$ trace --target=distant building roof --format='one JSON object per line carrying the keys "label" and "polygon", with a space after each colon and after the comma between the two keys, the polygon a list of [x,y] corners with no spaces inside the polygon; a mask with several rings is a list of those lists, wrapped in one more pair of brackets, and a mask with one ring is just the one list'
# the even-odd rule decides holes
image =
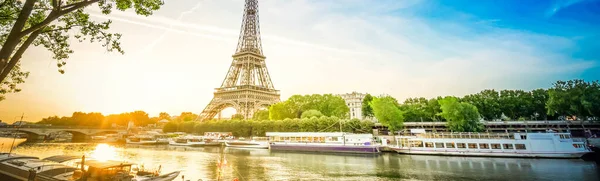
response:
{"label": "distant building roof", "polygon": [[160,123],[168,123],[169,121],[170,120],[163,119],[158,122]]}

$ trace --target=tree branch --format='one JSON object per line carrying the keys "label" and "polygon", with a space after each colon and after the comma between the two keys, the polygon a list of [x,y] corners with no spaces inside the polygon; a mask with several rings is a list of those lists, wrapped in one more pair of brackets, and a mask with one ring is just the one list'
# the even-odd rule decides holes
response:
{"label": "tree branch", "polygon": [[0,80],[4,80],[16,65],[24,53],[25,51],[33,42],[38,36],[40,33],[41,35],[41,29],[37,31],[33,32],[19,48],[10,60],[0,75]]}
{"label": "tree branch", "polygon": [[45,33],[57,31],[68,30],[74,27],[84,27],[80,25],[73,25],[71,26],[65,27],[53,29],[51,30],[43,31],[40,33]]}
{"label": "tree branch", "polygon": [[21,32],[20,37],[23,37],[30,33],[31,33],[46,26],[58,18],[66,14],[76,10],[100,1],[101,0],[88,0],[77,3],[74,3],[66,6],[56,11],[52,11],[48,17],[43,21],[42,22],[27,29]]}
{"label": "tree branch", "polygon": [[[3,45],[0,51],[0,72],[1,70],[3,75],[5,71],[11,71],[6,69],[5,69],[11,55],[15,48],[20,42],[22,37],[20,33],[24,27],[32,11],[35,4],[36,0],[27,0],[24,4],[22,9],[6,40]],[[3,77],[0,81],[1,83],[4,79]]]}

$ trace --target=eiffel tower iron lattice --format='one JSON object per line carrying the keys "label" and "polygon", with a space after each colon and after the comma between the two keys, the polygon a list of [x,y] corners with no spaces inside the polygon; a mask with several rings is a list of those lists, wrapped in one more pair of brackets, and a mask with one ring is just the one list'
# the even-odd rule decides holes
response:
{"label": "eiffel tower iron lattice", "polygon": [[216,88],[214,94],[213,98],[198,117],[200,121],[211,119],[221,112],[224,108],[231,107],[237,110],[237,114],[242,114],[246,119],[251,118],[256,111],[263,108],[280,101],[280,96],[279,91],[275,89],[269,75],[265,61],[266,57],[263,54],[260,33],[258,6],[258,0],[246,0],[240,34],[235,54],[233,54],[233,60],[228,72],[220,88]]}

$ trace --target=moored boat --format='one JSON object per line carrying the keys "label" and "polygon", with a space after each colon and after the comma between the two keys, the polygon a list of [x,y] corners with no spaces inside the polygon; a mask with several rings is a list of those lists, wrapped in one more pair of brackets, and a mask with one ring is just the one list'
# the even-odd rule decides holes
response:
{"label": "moored boat", "polygon": [[126,143],[129,144],[147,145],[155,145],[157,144],[157,140],[149,136],[146,136],[138,135],[136,136],[130,137],[126,139]]}
{"label": "moored boat", "polygon": [[175,171],[165,174],[160,174],[160,169],[152,171],[143,170],[143,165],[140,169],[137,164],[127,162],[111,160],[96,160],[92,159],[88,160],[77,160],[81,157],[65,155],[59,155],[50,157],[44,159],[44,161],[49,161],[65,165],[67,167],[76,169],[74,170],[58,174],[52,177],[55,180],[67,180],[71,181],[76,180],[78,181],[83,180],[91,181],[98,180],[109,180],[132,181],[173,181],[180,173],[180,171]]}
{"label": "moored boat", "polygon": [[268,137],[254,137],[250,140],[238,140],[225,142],[225,143],[227,147],[242,148],[247,148],[264,149],[268,149],[269,147]]}
{"label": "moored boat", "polygon": [[52,180],[53,177],[64,173],[76,171],[76,168],[70,167],[64,165],[42,160],[37,157],[21,155],[4,153],[0,153],[0,180],[5,181],[15,181],[28,180],[29,177],[35,175],[37,180],[41,181]]}
{"label": "moored boat", "polygon": [[189,146],[193,147],[208,146],[214,146],[222,144],[220,143],[205,139],[201,136],[184,136],[182,137],[177,137],[170,141],[169,145],[176,146]]}
{"label": "moored boat", "polygon": [[585,144],[584,140],[572,138],[570,133],[554,133],[550,132],[546,133],[426,133],[423,131],[413,131],[412,135],[402,136],[396,136],[397,145],[393,149],[397,152],[403,154],[445,155],[454,156],[475,156],[498,157],[517,157],[540,158],[580,158],[584,155],[590,153],[590,151]]}
{"label": "moored boat", "polygon": [[373,134],[353,134],[341,132],[268,132],[265,134],[269,137],[270,145],[270,149],[276,151],[297,151],[320,152],[352,153],[367,153],[371,154],[376,153],[380,153],[379,147],[374,144]]}
{"label": "moored boat", "polygon": [[233,141],[234,138],[231,132],[205,132],[203,137],[204,137],[205,140],[210,140],[213,142],[225,143],[226,142]]}
{"label": "moored boat", "polygon": [[128,144],[149,145],[156,145],[165,144],[169,144],[168,136],[164,135],[157,134],[153,135],[138,135],[126,138],[126,142]]}

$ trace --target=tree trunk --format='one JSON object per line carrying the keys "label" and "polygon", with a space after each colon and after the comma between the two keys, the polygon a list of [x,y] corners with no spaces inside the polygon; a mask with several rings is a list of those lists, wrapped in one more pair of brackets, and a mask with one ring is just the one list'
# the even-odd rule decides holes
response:
{"label": "tree trunk", "polygon": [[[11,61],[10,57],[17,46],[21,40],[21,32],[25,25],[33,9],[34,3],[35,5],[36,0],[27,0],[24,4],[22,9],[5,42],[0,50],[0,72],[3,74],[10,72],[11,69],[7,69],[7,65]],[[5,77],[1,77],[0,82],[3,82]]]}
{"label": "tree trunk", "polygon": [[39,35],[41,33],[41,29],[32,33],[27,39],[21,46],[9,61],[5,68],[4,69],[0,74],[0,80],[4,80],[20,60],[20,59],[26,50],[33,42]]}

